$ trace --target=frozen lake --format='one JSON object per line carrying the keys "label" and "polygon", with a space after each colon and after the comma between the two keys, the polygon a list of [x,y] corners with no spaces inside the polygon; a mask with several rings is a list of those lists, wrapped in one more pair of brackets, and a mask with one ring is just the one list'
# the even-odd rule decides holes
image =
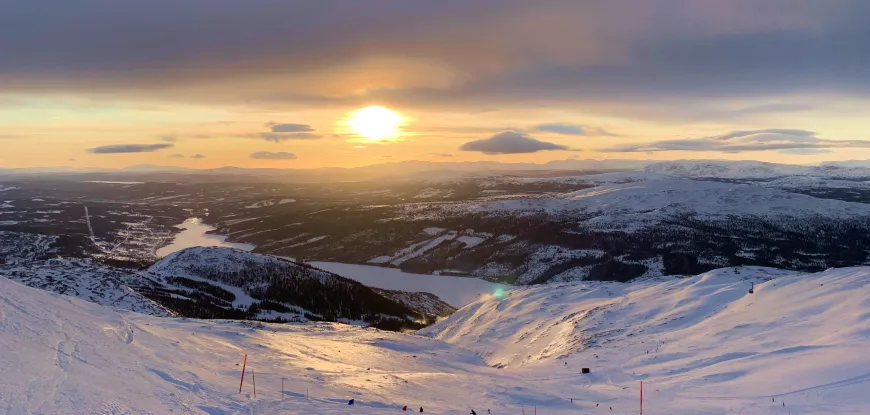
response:
{"label": "frozen lake", "polygon": [[460,307],[475,300],[483,293],[493,293],[499,290],[510,290],[510,286],[486,281],[476,278],[406,273],[398,269],[364,265],[327,262],[310,262],[311,265],[348,278],[356,280],[368,286],[385,289],[418,292],[428,292],[436,295],[444,301],[456,307]]}
{"label": "frozen lake", "polygon": [[[328,262],[312,262],[311,265],[373,287],[385,289],[418,292],[428,292],[436,295],[444,301],[456,307],[460,307],[473,301],[485,293],[493,293],[499,290],[509,290],[510,286],[486,281],[474,278],[407,273],[397,269],[374,266]],[[207,246],[229,247],[250,251],[256,247],[250,244],[225,242],[227,236],[206,234],[214,227],[205,224],[198,218],[191,218],[177,226],[184,230],[176,235],[172,243],[158,250],[156,255],[160,258],[188,247]]]}
{"label": "frozen lake", "polygon": [[181,224],[176,226],[184,230],[175,236],[172,243],[157,250],[156,254],[159,259],[172,253],[186,248],[199,246],[218,247],[230,247],[250,251],[254,249],[254,245],[242,243],[233,243],[225,242],[227,236],[217,235],[211,235],[206,232],[216,229],[205,224],[198,218],[190,218]]}

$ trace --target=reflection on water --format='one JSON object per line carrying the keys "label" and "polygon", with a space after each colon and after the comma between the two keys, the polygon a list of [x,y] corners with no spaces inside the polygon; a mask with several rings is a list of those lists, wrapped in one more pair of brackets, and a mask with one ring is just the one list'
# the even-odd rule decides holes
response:
{"label": "reflection on water", "polygon": [[190,218],[177,227],[185,229],[175,236],[172,243],[159,249],[156,253],[158,258],[164,257],[172,253],[186,248],[199,246],[220,247],[229,247],[249,251],[253,250],[255,246],[250,244],[225,242],[227,236],[206,234],[215,228],[205,224],[198,218]]}

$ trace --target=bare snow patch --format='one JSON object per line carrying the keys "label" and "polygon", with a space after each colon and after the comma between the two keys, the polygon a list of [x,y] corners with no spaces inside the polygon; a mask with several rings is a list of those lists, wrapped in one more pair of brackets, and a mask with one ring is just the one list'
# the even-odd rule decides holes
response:
{"label": "bare snow patch", "polygon": [[464,236],[460,236],[455,240],[464,244],[466,248],[471,248],[476,246],[480,244],[486,240],[480,237],[471,236],[467,236],[463,235]]}

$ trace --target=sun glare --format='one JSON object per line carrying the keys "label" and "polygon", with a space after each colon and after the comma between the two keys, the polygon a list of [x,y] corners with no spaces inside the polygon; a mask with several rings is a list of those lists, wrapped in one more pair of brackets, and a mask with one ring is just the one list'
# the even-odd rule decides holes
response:
{"label": "sun glare", "polygon": [[372,141],[382,141],[399,135],[402,122],[402,117],[396,112],[380,106],[370,106],[354,111],[348,121],[348,125],[358,134]]}

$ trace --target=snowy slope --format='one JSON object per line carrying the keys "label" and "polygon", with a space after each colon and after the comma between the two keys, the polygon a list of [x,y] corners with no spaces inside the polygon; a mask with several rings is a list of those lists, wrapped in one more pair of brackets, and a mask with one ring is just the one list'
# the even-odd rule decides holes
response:
{"label": "snowy slope", "polygon": [[[870,356],[864,352],[870,345],[870,267],[837,269],[815,274],[799,274],[766,268],[733,268],[716,270],[690,278],[667,278],[627,284],[613,283],[584,283],[534,286],[509,292],[502,298],[490,297],[468,305],[449,318],[420,332],[479,353],[491,365],[532,373],[548,372],[563,380],[565,391],[583,384],[589,386],[582,396],[609,396],[611,387],[635,387],[640,380],[657,391],[648,395],[664,413],[728,413],[761,414],[789,412],[774,412],[784,399],[792,413],[867,413],[870,401],[864,392],[870,384]],[[593,376],[576,375],[580,367],[591,367]],[[697,405],[698,412],[677,412],[687,404]],[[772,410],[764,406],[774,398],[777,402]],[[751,282],[756,282],[754,295],[747,292]]]}
{"label": "snowy slope", "polygon": [[97,264],[89,260],[65,259],[52,259],[47,261],[15,265],[0,265],[0,275],[28,286],[83,299],[100,305],[152,315],[165,317],[173,315],[168,310],[129,287],[126,283],[138,278],[135,274]]}
{"label": "snowy slope", "polygon": [[[870,399],[866,392],[870,375],[870,357],[865,353],[870,341],[870,268],[852,268],[811,275],[794,275],[767,269],[722,270],[691,278],[650,281],[628,285],[612,283],[536,286],[474,303],[429,332],[461,347],[423,337],[337,324],[260,324],[219,320],[169,319],[115,311],[71,297],[52,294],[0,278],[0,371],[30,375],[0,377],[0,406],[7,414],[322,414],[386,414],[400,412],[403,405],[435,414],[467,414],[472,407],[481,415],[491,408],[492,414],[637,414],[639,380],[644,380],[646,413],[676,415],[866,414]],[[249,355],[243,394],[237,393],[243,355]],[[767,281],[750,297],[745,290],[748,280]],[[486,365],[498,360],[507,364],[502,370]],[[593,368],[590,375],[579,374],[580,367]],[[358,403],[351,409],[345,402],[352,397]],[[486,364],[472,352],[486,355]]]}
{"label": "snowy slope", "polygon": [[[380,414],[400,412],[403,405],[424,407],[429,414],[465,414],[469,407],[491,407],[496,414],[499,402],[517,402],[536,393],[489,367],[472,354],[426,338],[338,324],[266,325],[220,320],[164,319],[132,313],[120,313],[70,297],[58,296],[0,278],[0,369],[8,375],[0,378],[0,412],[12,415],[36,414],[72,415],[89,414],[323,414]],[[247,371],[243,393],[238,394],[242,360],[247,353]],[[558,402],[560,398],[546,394],[537,397]],[[351,409],[345,402],[353,397],[358,403]],[[253,382],[258,388],[254,398]],[[9,375],[24,372],[27,376]]]}

